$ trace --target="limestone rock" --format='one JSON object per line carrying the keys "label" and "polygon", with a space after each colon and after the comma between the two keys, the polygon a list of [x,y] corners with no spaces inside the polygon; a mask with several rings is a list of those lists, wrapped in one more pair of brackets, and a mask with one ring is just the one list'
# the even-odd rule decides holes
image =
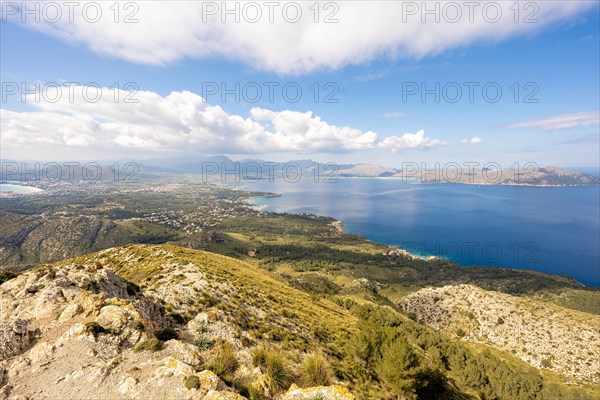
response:
{"label": "limestone rock", "polygon": [[282,398],[282,400],[311,400],[315,398],[321,398],[329,400],[354,400],[355,398],[346,387],[338,385],[313,387],[301,389],[297,385],[293,384]]}
{"label": "limestone rock", "polygon": [[198,377],[200,382],[200,387],[208,391],[213,391],[224,390],[226,386],[218,376],[210,370],[205,370],[195,375],[199,376]]}

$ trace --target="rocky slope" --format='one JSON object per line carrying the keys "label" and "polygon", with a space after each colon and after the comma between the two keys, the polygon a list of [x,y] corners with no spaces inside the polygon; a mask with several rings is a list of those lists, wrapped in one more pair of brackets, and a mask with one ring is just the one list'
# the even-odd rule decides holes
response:
{"label": "rocky slope", "polygon": [[0,217],[2,224],[0,228],[0,265],[31,264],[36,264],[40,262],[50,262],[64,259],[86,253],[127,243],[130,235],[110,220],[92,216],[73,216],[56,214],[52,215],[23,215],[1,212]]}
{"label": "rocky slope", "polygon": [[474,342],[480,342],[511,353],[533,366],[548,369],[577,379],[600,382],[600,320],[599,316],[564,308],[551,304],[491,291],[487,291],[471,285],[457,285],[422,289],[403,298],[400,304],[404,311],[437,330],[442,330]]}
{"label": "rocky slope", "polygon": [[[271,375],[253,364],[252,354],[261,339],[270,339],[285,355],[292,368],[312,351],[332,352],[340,341],[353,330],[354,317],[325,300],[316,301],[304,293],[290,287],[270,274],[242,262],[215,254],[169,246],[132,245],[39,267],[22,274],[0,285],[0,398],[23,399],[92,398],[221,399],[242,399],[252,394],[256,398],[307,399],[315,398],[352,399],[353,395],[342,385],[284,388],[274,385]],[[233,350],[228,361],[236,366],[227,374],[227,383],[213,372],[224,357],[216,348]]]}

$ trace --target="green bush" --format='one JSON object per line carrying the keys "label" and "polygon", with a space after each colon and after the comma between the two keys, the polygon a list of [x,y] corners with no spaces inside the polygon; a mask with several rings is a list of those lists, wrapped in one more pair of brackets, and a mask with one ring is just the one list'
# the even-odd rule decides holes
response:
{"label": "green bush", "polygon": [[190,375],[185,381],[184,386],[185,384],[186,389],[190,390],[192,389],[196,389],[200,387],[200,382],[198,377],[194,375]]}
{"label": "green bush", "polygon": [[145,340],[141,342],[134,348],[134,352],[136,353],[142,351],[150,351],[155,352],[161,350],[163,345],[163,342],[157,339],[153,338],[151,339]]}
{"label": "green bush", "polygon": [[90,333],[96,336],[100,334],[104,333],[109,334],[113,332],[109,329],[106,329],[96,322],[87,322],[85,326],[87,334],[88,333]]}
{"label": "green bush", "polygon": [[302,383],[307,386],[327,386],[331,384],[333,372],[325,357],[320,353],[317,353],[306,356],[301,366],[302,379]]}

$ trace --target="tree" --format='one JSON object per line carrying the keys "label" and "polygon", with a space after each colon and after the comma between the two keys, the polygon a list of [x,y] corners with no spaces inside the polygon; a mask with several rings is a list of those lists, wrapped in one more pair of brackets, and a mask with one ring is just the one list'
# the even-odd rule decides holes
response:
{"label": "tree", "polygon": [[381,376],[389,386],[391,386],[396,392],[405,396],[410,399],[417,399],[416,393],[419,388],[420,360],[418,356],[414,351],[409,343],[404,339],[400,337],[385,345],[382,351],[382,357],[379,368]]}

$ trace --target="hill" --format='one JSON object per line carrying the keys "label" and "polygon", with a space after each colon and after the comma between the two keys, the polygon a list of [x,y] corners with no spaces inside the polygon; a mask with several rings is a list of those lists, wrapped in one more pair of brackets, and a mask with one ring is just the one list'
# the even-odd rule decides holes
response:
{"label": "hill", "polygon": [[[495,397],[499,399],[593,398],[598,393],[583,383],[568,387],[560,380],[549,380],[508,353],[480,352],[409,319],[390,306],[379,305],[347,291],[338,295],[316,294],[314,284],[310,294],[289,285],[287,279],[243,261],[213,253],[168,245],[128,245],[34,268],[15,276],[4,277],[0,290],[0,391],[2,398],[94,398],[219,399],[471,399]],[[477,379],[468,374],[474,368],[479,372]]]}
{"label": "hill", "polygon": [[414,314],[417,319],[432,327],[474,342],[479,342],[509,352],[535,367],[548,369],[574,378],[600,382],[600,347],[589,344],[600,343],[600,317],[525,298],[484,290],[471,285],[459,285],[422,289],[403,298],[401,305],[405,312]]}
{"label": "hill", "polygon": [[[6,397],[71,398],[135,398],[152,392],[152,398],[218,398],[241,398],[209,369],[219,373],[231,385],[247,395],[250,390],[281,391],[276,382],[265,380],[262,372],[253,365],[251,351],[263,341],[276,343],[281,352],[289,351],[293,361],[301,362],[304,353],[321,351],[325,354],[338,354],[341,343],[351,334],[356,318],[326,300],[315,302],[307,294],[291,288],[266,272],[236,260],[214,254],[169,246],[136,246],[112,249],[28,271],[2,285],[0,347],[3,369],[3,392]],[[196,375],[204,389],[186,390],[183,380]],[[346,393],[346,389],[334,387],[339,393]]]}

